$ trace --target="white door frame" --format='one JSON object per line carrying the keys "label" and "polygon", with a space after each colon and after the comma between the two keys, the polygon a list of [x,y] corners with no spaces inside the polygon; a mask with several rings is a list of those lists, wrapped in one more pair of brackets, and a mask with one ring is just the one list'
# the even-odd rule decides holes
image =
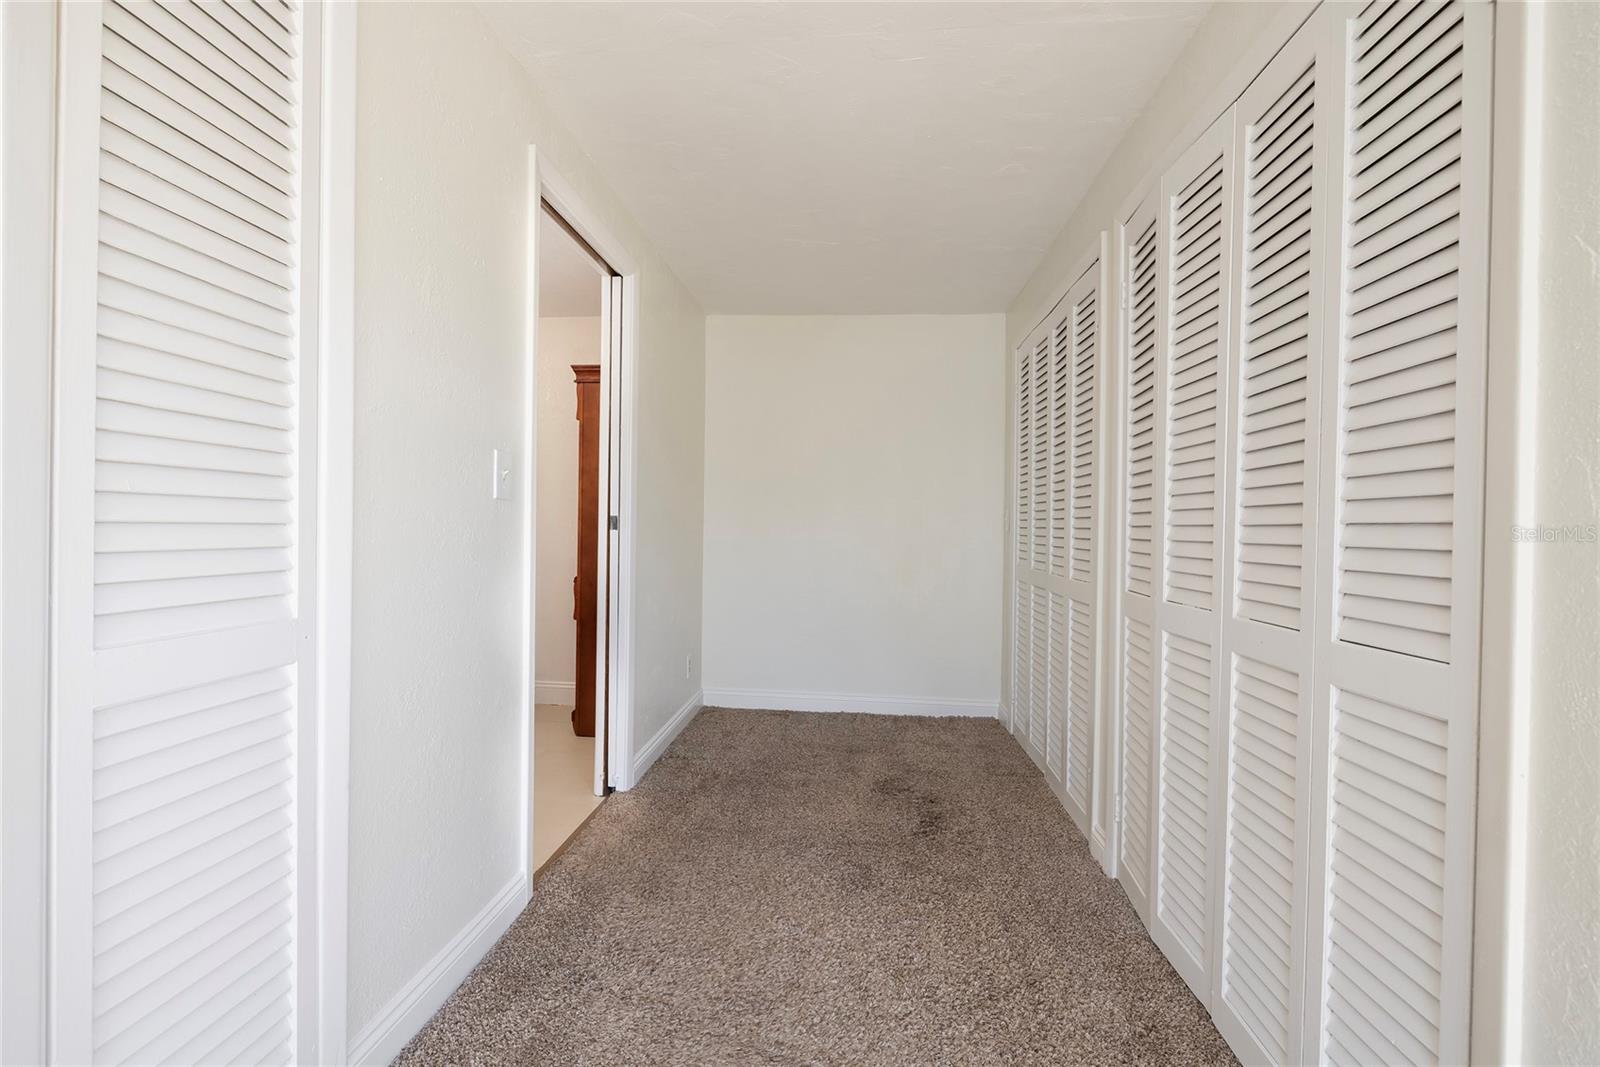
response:
{"label": "white door frame", "polygon": [[[48,935],[52,918],[49,908],[50,685],[52,412],[56,351],[54,292],[59,271],[54,196],[63,179],[56,148],[61,102],[55,93],[65,56],[59,4],[5,5],[2,115],[6,144],[1,212],[7,236],[0,271],[5,368],[0,384],[4,434],[0,441],[0,539],[4,610],[0,615],[0,695],[5,707],[0,774],[0,841],[7,859],[0,887],[0,939],[6,948],[0,974],[0,1062],[49,1062]],[[299,885],[303,909],[298,1006],[302,1021],[299,1053],[313,1062],[343,1062],[345,1055],[353,416],[355,5],[316,2],[323,42],[321,68],[306,75],[322,83],[319,129],[320,187],[318,486],[319,583],[316,613],[317,762],[301,798],[315,805],[315,852]]]}
{"label": "white door frame", "polygon": [[322,12],[320,151],[319,402],[317,444],[319,515],[316,689],[320,720],[317,753],[316,957],[303,976],[302,1005],[308,992],[317,1004],[314,1063],[347,1063],[349,1047],[347,1016],[349,750],[352,656],[354,388],[355,206],[358,3],[317,2]]}
{"label": "white door frame", "polygon": [[1527,967],[1528,809],[1532,683],[1538,660],[1531,640],[1538,608],[1528,547],[1510,539],[1510,529],[1536,526],[1541,520],[1536,478],[1538,406],[1536,388],[1540,367],[1539,284],[1542,85],[1539,70],[1547,42],[1544,10],[1541,5],[1496,4],[1494,10],[1488,341],[1486,354],[1485,475],[1482,533],[1482,590],[1470,1054],[1473,1062],[1517,1062],[1525,1047],[1523,987]]}
{"label": "white door frame", "polygon": [[0,253],[0,508],[0,774],[0,1035],[0,1063],[40,1063],[45,1056],[46,911],[48,741],[49,497],[53,168],[44,162],[53,159],[56,9],[42,4],[0,4],[0,122],[5,148],[0,164],[0,228],[6,235]]}
{"label": "white door frame", "polygon": [[[600,660],[607,675],[602,693],[608,693],[608,713],[597,717],[597,753],[609,762],[609,786],[622,791],[633,786],[633,715],[631,653],[633,645],[637,445],[636,424],[638,321],[640,273],[636,259],[561,174],[531,144],[528,150],[526,335],[523,452],[527,457],[521,480],[524,501],[523,576],[523,674],[521,695],[523,730],[523,868],[530,895],[532,890],[536,603],[537,431],[540,214],[542,199],[620,276],[620,309],[607,297],[611,317],[619,317],[621,351],[615,354],[621,381],[614,396],[610,362],[602,362],[601,385],[602,427],[609,441],[620,437],[618,469],[610,471],[611,506],[618,508],[619,529],[608,532],[608,582],[602,585],[597,606],[611,625],[600,628],[600,640],[609,642]],[[601,527],[608,525],[608,511],[601,509]],[[612,413],[620,425],[611,427]]]}

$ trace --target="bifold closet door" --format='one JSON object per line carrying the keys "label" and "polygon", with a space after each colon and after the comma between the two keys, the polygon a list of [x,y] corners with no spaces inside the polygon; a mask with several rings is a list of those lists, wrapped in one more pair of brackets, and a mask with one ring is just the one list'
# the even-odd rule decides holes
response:
{"label": "bifold closet door", "polygon": [[1022,743],[1026,742],[1031,694],[1028,672],[1030,631],[1028,585],[1031,557],[1032,383],[1036,363],[1035,338],[1031,337],[1018,349],[1014,384],[1012,422],[1013,428],[1012,515],[1011,658],[1009,673],[1008,725],[1014,736]]}
{"label": "bifold closet door", "polygon": [[[1148,914],[1153,935],[1245,1062],[1464,1063],[1468,1050],[1481,561],[1491,17],[1487,4],[1406,2],[1322,6],[1214,127],[1163,178],[1153,210],[1136,209],[1123,224],[1127,348],[1126,557],[1119,641],[1123,687],[1123,879],[1139,903],[1141,803],[1152,798]],[[1153,721],[1153,782],[1141,789],[1143,721]],[[1155,300],[1154,346],[1145,344],[1146,306]],[[1146,461],[1146,406],[1153,410],[1154,454]],[[1154,531],[1144,526],[1148,466]]]}
{"label": "bifold closet door", "polygon": [[1120,820],[1118,876],[1140,916],[1149,924],[1153,840],[1155,707],[1154,597],[1159,583],[1155,557],[1155,467],[1157,428],[1157,293],[1162,263],[1157,222],[1157,193],[1153,193],[1120,225],[1122,334],[1125,369],[1123,464],[1123,555],[1119,647],[1121,679]]}
{"label": "bifold closet door", "polygon": [[198,4],[129,2],[63,5],[55,554],[51,1057],[59,1063],[285,1063],[304,1057],[311,1028],[299,967],[313,957],[304,829],[315,822],[313,608],[316,601],[316,204],[315,111],[319,21],[278,0]]}
{"label": "bifold closet door", "polygon": [[1054,328],[1053,391],[1053,500],[1057,500],[1052,520],[1051,617],[1059,622],[1052,634],[1052,688],[1052,720],[1060,718],[1062,750],[1060,776],[1064,802],[1086,837],[1091,833],[1095,731],[1097,582],[1098,465],[1102,331],[1100,261],[1097,257],[1068,292]]}
{"label": "bifold closet door", "polygon": [[1015,404],[1013,606],[1010,727],[1020,743],[1041,763],[1046,743],[1048,700],[1047,649],[1049,627],[1047,601],[1040,591],[1041,573],[1046,567],[1049,514],[1048,471],[1049,451],[1049,413],[1051,340],[1043,325],[1019,347]]}
{"label": "bifold closet door", "polygon": [[1070,472],[1067,465],[1068,433],[1067,391],[1060,384],[1069,377],[1070,349],[1064,337],[1065,321],[1056,308],[1019,349],[1018,432],[1018,528],[1027,532],[1018,540],[1014,647],[1013,730],[1059,794],[1063,790],[1068,698],[1068,614],[1059,579],[1066,565],[1066,536],[1070,498]]}
{"label": "bifold closet door", "polygon": [[1481,559],[1491,12],[1486,3],[1374,3],[1338,12],[1331,69],[1341,77],[1332,227],[1338,260],[1337,314],[1329,316],[1324,376],[1329,446],[1321,463],[1320,563],[1314,699],[1318,730],[1313,795],[1312,970],[1305,1058],[1341,1064],[1465,1062],[1468,1053]]}
{"label": "bifold closet door", "polygon": [[1236,323],[1228,364],[1228,512],[1222,629],[1225,732],[1218,752],[1224,781],[1223,850],[1213,1016],[1236,1052],[1247,1063],[1299,1062],[1305,954],[1316,522],[1323,307],[1327,282],[1327,160],[1338,73],[1327,61],[1329,22],[1326,10],[1311,18],[1236,103]]}
{"label": "bifold closet door", "polygon": [[1157,685],[1156,838],[1152,935],[1199,998],[1209,1003],[1213,946],[1213,880],[1219,862],[1221,682],[1219,619],[1222,591],[1223,494],[1222,451],[1226,413],[1225,358],[1230,342],[1230,287],[1233,197],[1233,113],[1231,109],[1163,175],[1157,216],[1163,270],[1158,289],[1156,374],[1157,440],[1157,525],[1160,535],[1160,592],[1155,605]]}
{"label": "bifold closet door", "polygon": [[1101,332],[1099,261],[1098,257],[1019,349],[1016,403],[1014,600],[1011,706],[1012,730],[1030,753],[1085,834],[1089,834],[1094,742],[1096,542]]}

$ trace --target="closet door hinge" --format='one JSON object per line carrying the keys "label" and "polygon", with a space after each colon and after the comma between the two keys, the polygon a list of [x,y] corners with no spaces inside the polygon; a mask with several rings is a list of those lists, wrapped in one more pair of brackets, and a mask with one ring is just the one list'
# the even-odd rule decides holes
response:
{"label": "closet door hinge", "polygon": [[609,529],[613,531],[619,530],[619,516],[613,514],[609,516]]}

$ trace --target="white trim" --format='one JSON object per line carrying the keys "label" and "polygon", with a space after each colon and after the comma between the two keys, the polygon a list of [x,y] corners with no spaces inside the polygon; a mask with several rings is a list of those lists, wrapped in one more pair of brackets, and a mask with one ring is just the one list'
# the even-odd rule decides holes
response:
{"label": "white trim", "polygon": [[1109,228],[1099,231],[1097,246],[1097,337],[1094,484],[1093,574],[1090,579],[1093,602],[1093,694],[1089,813],[1091,853],[1108,877],[1115,879],[1117,871],[1117,827],[1108,814],[1115,811],[1120,768],[1116,755],[1120,740],[1116,711],[1120,692],[1120,671],[1115,670],[1115,604],[1110,593],[1118,570],[1119,528],[1112,523],[1121,481],[1120,467],[1116,462],[1121,390],[1121,339],[1115,324],[1118,320],[1120,249]]}
{"label": "white trim", "polygon": [[1530,4],[1496,5],[1494,11],[1494,62],[1491,142],[1490,271],[1485,424],[1482,593],[1470,1053],[1472,1062],[1519,1063],[1523,1053],[1523,987],[1526,948],[1527,838],[1533,577],[1528,546],[1512,541],[1505,531],[1535,524],[1539,353],[1539,244],[1542,227],[1540,189],[1544,7]]}
{"label": "white trim", "polygon": [[574,682],[535,681],[535,703],[540,704],[551,704],[570,705],[574,703],[576,687]]}
{"label": "white trim", "polygon": [[525,247],[526,293],[524,331],[523,457],[520,500],[523,504],[524,527],[522,533],[521,609],[523,638],[520,668],[524,689],[519,698],[522,735],[519,742],[523,757],[519,774],[522,818],[519,866],[530,892],[533,882],[534,831],[533,806],[535,758],[534,706],[537,701],[535,677],[537,613],[537,494],[539,259],[538,246],[540,185],[536,149],[530,145],[528,153]]}
{"label": "white trim", "polygon": [[86,919],[93,914],[92,862],[87,849],[64,848],[62,827],[92,827],[93,773],[85,754],[93,751],[89,715],[70,716],[63,709],[95,707],[92,671],[62,669],[65,651],[90,648],[82,627],[92,616],[93,587],[90,567],[65,567],[63,561],[91,557],[93,434],[82,405],[73,411],[69,399],[94,397],[96,290],[91,264],[97,263],[99,190],[97,181],[102,12],[96,5],[62,5],[58,10],[56,176],[52,385],[50,763],[49,844],[47,1057],[53,1062],[89,1062],[92,1058],[93,1037],[82,1023],[92,1017],[93,936]]}
{"label": "white trim", "polygon": [[637,395],[641,278],[636,271],[623,277],[622,311],[621,392],[619,407],[622,422],[620,492],[621,530],[617,534],[616,594],[610,681],[617,714],[612,715],[609,754],[613,788],[626,792],[637,782],[634,731],[633,673],[632,668],[637,616],[637,586],[633,576],[636,555],[638,443],[637,424]]}
{"label": "white trim", "polygon": [[632,783],[636,784],[704,705],[704,693],[697,690],[641,750],[636,757],[632,770]]}
{"label": "white trim", "polygon": [[0,257],[0,505],[0,734],[0,946],[0,1063],[36,1063],[45,1061],[47,798],[49,749],[47,731],[50,505],[52,284],[56,22],[54,4],[0,4],[0,121],[5,147],[0,162],[0,230],[6,235]]}
{"label": "white trim", "polygon": [[388,1064],[447,1000],[523,911],[528,897],[528,881],[520,872],[386,1004],[353,1041],[347,1061],[352,1064]]}
{"label": "white trim", "polygon": [[621,619],[620,532],[610,521],[622,514],[622,483],[625,473],[621,455],[622,433],[620,377],[625,314],[624,279],[620,276],[609,276],[604,280],[600,382],[600,432],[599,483],[605,487],[606,499],[595,515],[597,543],[606,546],[601,558],[605,579],[596,585],[596,619],[604,622],[596,627],[595,689],[596,697],[595,738],[592,780],[594,795],[604,797],[612,776],[608,774],[612,734],[612,713],[617,705],[615,680],[621,676],[616,659],[611,654],[615,644],[610,621]]}
{"label": "white trim", "polygon": [[354,385],[355,161],[357,5],[325,2],[322,6],[319,229],[319,363],[317,455],[318,574],[315,630],[317,635],[316,852],[315,936],[302,980],[315,998],[316,1016],[311,1048],[313,1063],[334,1060],[347,1049],[347,1004],[349,748],[352,649]]}
{"label": "white trim", "polygon": [[964,717],[999,718],[999,699],[944,698],[913,695],[855,694],[828,692],[761,689],[707,688],[702,692],[706,706],[756,710],[787,710],[813,712],[850,712],[870,714],[939,717]]}

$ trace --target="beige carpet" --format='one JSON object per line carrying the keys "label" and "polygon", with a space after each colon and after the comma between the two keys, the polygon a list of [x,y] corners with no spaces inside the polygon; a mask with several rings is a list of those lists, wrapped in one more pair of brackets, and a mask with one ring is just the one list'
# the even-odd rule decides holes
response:
{"label": "beige carpet", "polygon": [[1119,887],[1107,880],[1035,767],[995,721],[706,709],[631,793],[614,795],[544,874],[530,908],[398,1059],[405,1064],[697,1065],[1190,1064],[1234,1062],[1206,1014],[1150,940]]}

